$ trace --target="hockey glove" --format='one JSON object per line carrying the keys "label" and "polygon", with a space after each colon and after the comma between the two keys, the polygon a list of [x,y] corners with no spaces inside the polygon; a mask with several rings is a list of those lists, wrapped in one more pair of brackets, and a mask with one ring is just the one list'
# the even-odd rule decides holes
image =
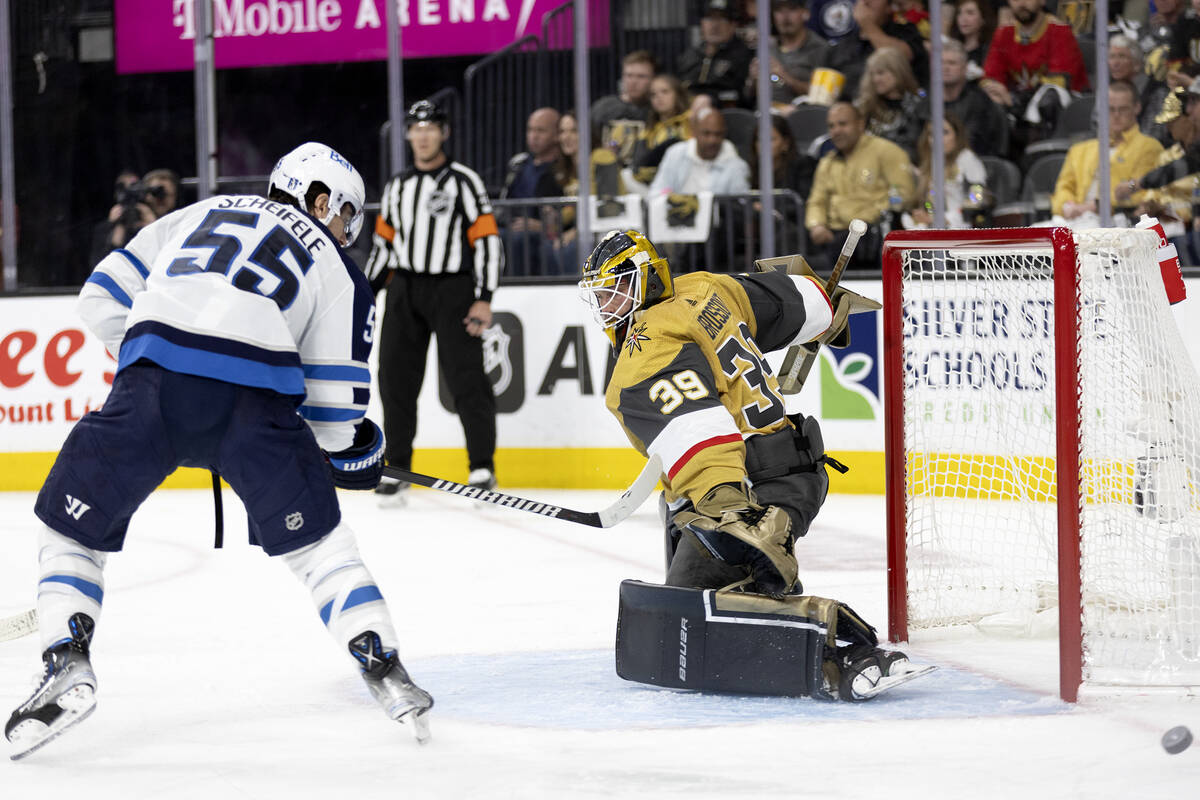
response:
{"label": "hockey glove", "polygon": [[354,440],[350,448],[334,453],[325,453],[330,466],[334,484],[340,488],[354,490],[371,490],[380,484],[384,466],[384,440],[381,430],[372,420],[365,419],[356,427]]}
{"label": "hockey glove", "polygon": [[743,487],[735,484],[720,484],[710,490],[695,506],[695,511],[682,511],[675,516],[675,524],[691,531],[712,556],[727,563],[747,567],[762,594],[783,594],[789,592],[797,583],[798,567],[792,551],[791,519],[781,507],[758,505]]}
{"label": "hockey glove", "polygon": [[830,299],[833,310],[833,319],[829,329],[818,339],[821,343],[834,348],[843,348],[848,347],[850,340],[849,319],[852,314],[878,310],[883,307],[876,301],[839,286],[834,289]]}

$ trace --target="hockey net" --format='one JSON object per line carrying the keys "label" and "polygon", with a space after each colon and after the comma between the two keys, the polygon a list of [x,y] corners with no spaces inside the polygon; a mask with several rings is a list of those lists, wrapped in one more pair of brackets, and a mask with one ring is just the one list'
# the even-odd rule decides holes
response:
{"label": "hockey net", "polygon": [[1156,235],[1131,229],[1082,231],[1043,229],[894,232],[884,248],[884,291],[890,638],[905,642],[916,629],[977,630],[1025,637],[1058,629],[1061,695],[1072,702],[1081,687],[1200,687],[1200,383],[1169,307],[1155,254]]}

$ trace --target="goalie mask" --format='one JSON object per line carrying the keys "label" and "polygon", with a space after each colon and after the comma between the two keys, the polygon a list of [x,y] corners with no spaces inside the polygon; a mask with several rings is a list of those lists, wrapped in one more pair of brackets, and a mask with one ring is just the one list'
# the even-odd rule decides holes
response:
{"label": "goalie mask", "polygon": [[624,339],[634,313],[673,296],[672,280],[666,259],[659,257],[652,243],[637,230],[618,231],[614,230],[605,235],[585,262],[582,278],[579,283],[582,297],[605,332],[614,348],[619,346]]}
{"label": "goalie mask", "polygon": [[352,245],[361,229],[364,215],[365,189],[362,178],[350,162],[327,145],[308,141],[279,159],[270,174],[268,190],[273,187],[294,198],[303,209],[308,209],[307,195],[312,185],[319,182],[327,187],[329,195],[329,210],[325,218],[320,220],[327,227],[335,216],[341,214],[346,203],[351,206],[352,216],[345,224],[346,247]]}

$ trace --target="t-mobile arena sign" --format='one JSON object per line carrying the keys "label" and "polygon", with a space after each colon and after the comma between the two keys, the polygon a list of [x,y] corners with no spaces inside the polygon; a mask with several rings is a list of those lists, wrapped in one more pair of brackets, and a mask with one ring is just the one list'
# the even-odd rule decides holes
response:
{"label": "t-mobile arena sign", "polygon": [[[353,61],[386,60],[386,0],[212,0],[215,65],[217,69]],[[396,0],[402,29],[402,50],[404,58],[480,54],[495,51],[529,34],[540,35],[543,16],[566,0]],[[194,4],[205,0],[115,0],[115,41],[117,73],[190,70],[193,64],[195,35]],[[590,0],[589,11],[592,46],[608,45],[608,30],[594,21],[607,21],[608,0]]]}

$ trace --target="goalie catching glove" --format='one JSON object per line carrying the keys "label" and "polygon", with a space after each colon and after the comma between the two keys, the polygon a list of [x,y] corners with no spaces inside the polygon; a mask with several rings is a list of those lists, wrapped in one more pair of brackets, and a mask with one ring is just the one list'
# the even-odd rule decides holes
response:
{"label": "goalie catching glove", "polygon": [[371,490],[380,484],[384,466],[384,439],[380,428],[371,420],[365,419],[356,427],[354,441],[350,447],[335,453],[326,453],[335,486],[345,489],[356,490]]}
{"label": "goalie catching glove", "polygon": [[745,566],[761,592],[767,594],[787,594],[797,586],[798,566],[792,551],[791,519],[781,507],[758,505],[751,492],[739,485],[727,483],[712,487],[695,506],[695,510],[681,511],[674,516],[675,525],[691,532],[710,556],[732,565]]}
{"label": "goalie catching glove", "polygon": [[883,306],[878,302],[836,284],[830,293],[827,281],[819,276],[801,255],[794,255],[755,260],[757,270],[762,272],[774,269],[782,270],[789,275],[800,275],[811,279],[826,293],[832,308],[832,322],[827,330],[816,339],[803,346],[814,353],[820,344],[836,348],[845,348],[850,344],[849,318],[853,314],[879,310]]}

